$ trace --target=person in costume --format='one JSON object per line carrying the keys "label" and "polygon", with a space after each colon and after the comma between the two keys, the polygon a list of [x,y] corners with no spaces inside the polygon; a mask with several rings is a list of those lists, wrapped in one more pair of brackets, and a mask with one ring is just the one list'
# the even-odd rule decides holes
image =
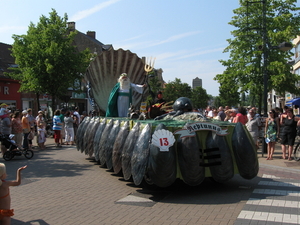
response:
{"label": "person in costume", "polygon": [[117,83],[112,90],[110,96],[109,95],[108,106],[106,112],[106,117],[127,117],[128,113],[128,110],[130,106],[130,103],[132,103],[132,90],[133,90],[141,94],[142,94],[144,89],[145,85],[140,85],[131,83],[126,73],[122,73],[119,78]]}
{"label": "person in costume", "polygon": [[13,181],[9,180],[5,180],[7,176],[5,164],[1,163],[0,164],[0,224],[11,224],[11,218],[14,214],[14,210],[12,208],[11,210],[11,205],[10,186],[19,186],[21,183],[21,171],[27,168],[27,165],[19,168],[17,171],[16,180]]}

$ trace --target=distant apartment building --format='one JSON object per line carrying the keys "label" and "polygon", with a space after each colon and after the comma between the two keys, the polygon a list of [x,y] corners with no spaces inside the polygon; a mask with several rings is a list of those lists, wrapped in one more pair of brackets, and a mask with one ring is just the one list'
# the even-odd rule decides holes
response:
{"label": "distant apartment building", "polygon": [[192,87],[194,89],[197,87],[202,87],[202,79],[201,79],[197,77],[194,79],[193,78]]}

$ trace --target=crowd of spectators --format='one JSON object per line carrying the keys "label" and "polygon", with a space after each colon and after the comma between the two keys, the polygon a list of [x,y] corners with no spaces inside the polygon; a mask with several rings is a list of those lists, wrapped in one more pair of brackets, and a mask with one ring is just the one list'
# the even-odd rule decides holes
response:
{"label": "crowd of spectators", "polygon": [[256,107],[240,107],[236,109],[225,106],[225,109],[221,106],[218,108],[214,108],[208,105],[204,112],[205,116],[210,119],[215,120],[222,121],[226,121],[232,123],[236,123],[240,122],[246,127],[253,139],[255,145],[258,150],[261,142],[265,142],[267,145],[267,155],[266,160],[273,160],[273,156],[275,148],[276,143],[279,143],[281,145],[282,153],[281,159],[292,160],[292,153],[293,147],[295,143],[295,139],[297,135],[297,127],[300,127],[300,117],[294,116],[293,109],[286,106],[283,108],[276,107],[268,112],[268,116],[266,119],[257,113]]}

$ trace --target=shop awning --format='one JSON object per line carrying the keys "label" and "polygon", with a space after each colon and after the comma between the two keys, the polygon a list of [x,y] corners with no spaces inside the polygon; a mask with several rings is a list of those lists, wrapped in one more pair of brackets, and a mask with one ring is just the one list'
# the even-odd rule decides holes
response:
{"label": "shop awning", "polygon": [[296,98],[291,100],[286,102],[286,106],[289,106],[296,105],[300,106],[300,98]]}

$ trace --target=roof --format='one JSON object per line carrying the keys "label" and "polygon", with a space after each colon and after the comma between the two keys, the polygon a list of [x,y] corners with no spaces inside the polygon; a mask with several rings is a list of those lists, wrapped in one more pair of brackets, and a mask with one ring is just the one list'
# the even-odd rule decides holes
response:
{"label": "roof", "polygon": [[75,45],[77,48],[79,52],[80,52],[86,49],[88,47],[91,53],[97,52],[98,54],[104,50],[108,50],[113,45],[105,45],[99,41],[95,38],[93,38],[88,35],[77,30],[76,29],[77,33],[74,38]]}
{"label": "roof", "polygon": [[9,50],[13,47],[11,45],[3,43],[0,42],[0,75],[1,77],[4,76],[4,72],[9,72],[8,68],[10,67],[14,67],[15,65],[15,61],[13,57],[11,55],[11,50]]}

